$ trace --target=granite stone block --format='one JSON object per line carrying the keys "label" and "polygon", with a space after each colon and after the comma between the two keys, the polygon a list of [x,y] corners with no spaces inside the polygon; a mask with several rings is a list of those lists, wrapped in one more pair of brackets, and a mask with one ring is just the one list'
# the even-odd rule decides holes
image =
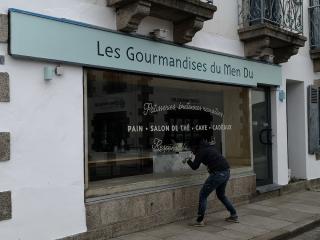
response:
{"label": "granite stone block", "polygon": [[10,100],[9,80],[9,74],[5,72],[0,72],[0,102],[9,102]]}
{"label": "granite stone block", "polygon": [[0,132],[0,161],[6,161],[10,160],[10,133],[8,132]]}
{"label": "granite stone block", "polygon": [[191,186],[193,187],[184,188],[184,192],[183,205],[185,207],[191,207],[198,204],[199,194],[200,190],[200,186]]}
{"label": "granite stone block", "polygon": [[163,191],[165,192],[160,192],[152,194],[148,194],[146,197],[146,214],[148,215],[152,215],[165,210],[173,209],[173,196],[172,191]]}
{"label": "granite stone block", "polygon": [[88,229],[92,229],[96,228],[96,227],[101,225],[100,204],[91,204],[86,206],[86,220]]}
{"label": "granite stone block", "polygon": [[[145,195],[140,195],[142,196],[139,196],[128,198],[114,200],[108,201],[101,203],[100,208],[100,212],[101,224],[103,225],[107,225],[123,221],[128,219],[132,219],[140,217],[144,217],[146,212],[145,207]],[[93,223],[96,220],[92,220]]]}
{"label": "granite stone block", "polygon": [[12,217],[12,209],[11,196],[11,192],[9,191],[5,191],[7,192],[0,192],[0,221],[7,220],[11,219]]}
{"label": "granite stone block", "polygon": [[0,14],[0,43],[7,43],[8,41],[8,16],[4,14]]}

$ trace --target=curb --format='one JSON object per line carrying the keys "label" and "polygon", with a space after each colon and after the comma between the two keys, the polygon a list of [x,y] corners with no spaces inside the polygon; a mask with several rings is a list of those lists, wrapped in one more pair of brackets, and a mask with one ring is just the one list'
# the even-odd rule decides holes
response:
{"label": "curb", "polygon": [[320,225],[320,215],[314,215],[313,217],[309,218],[297,223],[291,224],[283,228],[275,230],[259,236],[253,238],[250,240],[288,240],[299,235],[312,229]]}

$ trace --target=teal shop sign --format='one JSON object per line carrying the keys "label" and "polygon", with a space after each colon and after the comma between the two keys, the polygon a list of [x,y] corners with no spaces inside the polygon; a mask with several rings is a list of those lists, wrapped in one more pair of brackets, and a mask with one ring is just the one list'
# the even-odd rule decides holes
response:
{"label": "teal shop sign", "polygon": [[10,54],[15,57],[25,57],[77,64],[84,66],[135,72],[162,76],[230,84],[253,86],[258,84],[281,85],[281,67],[274,65],[257,62],[196,48],[179,46],[165,42],[153,41],[145,38],[126,35],[97,27],[64,19],[60,19],[10,8]]}

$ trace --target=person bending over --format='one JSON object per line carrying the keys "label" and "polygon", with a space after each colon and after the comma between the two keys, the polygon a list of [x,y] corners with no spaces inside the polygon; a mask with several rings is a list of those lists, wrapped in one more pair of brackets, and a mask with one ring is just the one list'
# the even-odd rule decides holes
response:
{"label": "person bending over", "polygon": [[183,163],[187,163],[193,170],[197,170],[200,167],[201,163],[205,165],[209,173],[209,176],[204,183],[200,191],[199,197],[198,216],[195,223],[191,225],[198,226],[204,226],[204,218],[207,205],[207,198],[215,189],[217,197],[223,204],[230,213],[230,216],[225,219],[226,221],[233,222],[239,222],[238,219],[237,213],[231,202],[229,200],[225,195],[225,191],[228,181],[230,177],[230,167],[226,159],[211,145],[205,141],[200,137],[196,137],[190,141],[189,146],[192,152],[195,156],[193,161],[189,158],[184,159]]}

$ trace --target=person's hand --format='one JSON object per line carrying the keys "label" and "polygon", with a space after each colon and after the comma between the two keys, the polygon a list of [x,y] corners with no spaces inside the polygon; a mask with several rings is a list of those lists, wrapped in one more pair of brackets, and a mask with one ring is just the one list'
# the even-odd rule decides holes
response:
{"label": "person's hand", "polygon": [[184,164],[188,163],[186,162],[192,159],[189,157],[185,158],[184,158],[182,162]]}

